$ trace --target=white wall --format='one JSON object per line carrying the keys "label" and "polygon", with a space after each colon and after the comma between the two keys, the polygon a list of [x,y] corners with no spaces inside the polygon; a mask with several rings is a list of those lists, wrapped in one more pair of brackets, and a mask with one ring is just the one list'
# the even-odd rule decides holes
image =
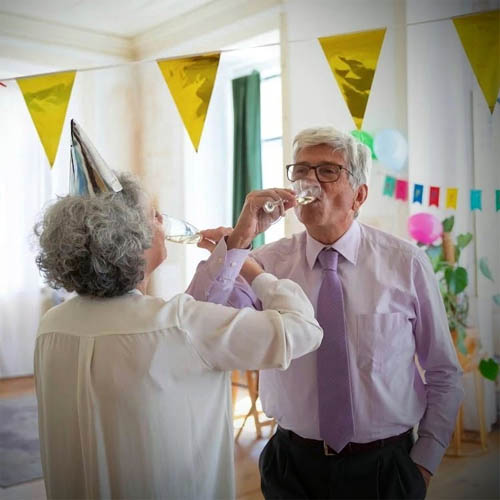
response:
{"label": "white wall", "polygon": [[[470,279],[467,291],[471,298],[470,323],[478,328],[484,354],[489,357],[495,352],[494,339],[500,337],[499,308],[493,304],[492,296],[499,291],[500,275],[500,239],[493,229],[498,226],[498,217],[494,205],[494,191],[500,184],[498,161],[500,154],[500,117],[498,109],[491,115],[452,22],[444,18],[498,7],[498,1],[458,1],[437,2],[408,0],[408,113],[410,181],[424,185],[424,205],[410,204],[411,213],[423,211],[432,213],[439,218],[455,215],[455,235],[466,232],[474,233],[474,240],[463,253],[460,263],[468,269]],[[466,402],[465,427],[478,428],[472,379],[469,373],[465,378],[467,394]],[[493,382],[485,381],[487,423],[496,421],[496,412]],[[483,189],[483,211],[470,212],[469,192],[471,188]],[[457,187],[459,191],[457,210],[444,209],[445,187]],[[492,283],[477,272],[476,262],[486,256],[497,283]],[[441,186],[440,208],[428,207],[428,189],[430,185]],[[500,352],[497,342],[496,353]]]}

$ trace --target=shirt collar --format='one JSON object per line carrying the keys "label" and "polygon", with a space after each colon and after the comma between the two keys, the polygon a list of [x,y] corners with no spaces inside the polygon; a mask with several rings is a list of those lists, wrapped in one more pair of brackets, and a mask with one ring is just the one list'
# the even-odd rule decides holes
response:
{"label": "shirt collar", "polygon": [[306,258],[310,269],[312,270],[315,264],[318,254],[325,248],[332,248],[339,252],[344,258],[353,264],[356,265],[360,241],[361,232],[359,224],[355,219],[348,230],[336,241],[330,245],[326,245],[314,239],[306,232]]}

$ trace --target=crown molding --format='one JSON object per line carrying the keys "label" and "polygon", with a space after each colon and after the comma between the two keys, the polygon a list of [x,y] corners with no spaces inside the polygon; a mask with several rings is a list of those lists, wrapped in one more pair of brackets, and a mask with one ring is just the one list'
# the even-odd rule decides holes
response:
{"label": "crown molding", "polygon": [[238,26],[238,23],[243,23],[250,18],[272,11],[277,12],[277,7],[281,7],[283,0],[214,0],[214,1],[172,19],[133,38],[132,42],[135,52],[135,59],[140,60],[155,56],[163,50],[177,46],[229,26]]}
{"label": "crown molding", "polygon": [[[75,48],[85,51],[113,56],[127,60],[132,60],[135,52],[132,39],[107,34],[103,34],[91,31],[43,21],[31,19],[26,17],[0,12],[0,36],[13,39],[40,42],[48,45]],[[0,54],[5,56],[9,54]]]}

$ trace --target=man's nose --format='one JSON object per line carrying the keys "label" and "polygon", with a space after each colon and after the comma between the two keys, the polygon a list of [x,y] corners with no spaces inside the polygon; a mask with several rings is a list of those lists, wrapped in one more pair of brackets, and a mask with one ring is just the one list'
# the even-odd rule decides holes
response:
{"label": "man's nose", "polygon": [[310,168],[309,171],[306,176],[305,179],[312,181],[317,181],[316,172],[314,168]]}

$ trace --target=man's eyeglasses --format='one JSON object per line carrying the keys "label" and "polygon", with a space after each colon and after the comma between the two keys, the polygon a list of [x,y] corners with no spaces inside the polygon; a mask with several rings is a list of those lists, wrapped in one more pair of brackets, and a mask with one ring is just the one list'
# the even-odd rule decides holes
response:
{"label": "man's eyeglasses", "polygon": [[349,169],[338,164],[328,163],[317,165],[311,165],[300,163],[292,164],[286,165],[287,178],[292,182],[302,179],[308,176],[310,170],[313,169],[315,173],[317,180],[322,183],[334,182],[338,180],[342,170],[345,170],[348,174],[353,175]]}

